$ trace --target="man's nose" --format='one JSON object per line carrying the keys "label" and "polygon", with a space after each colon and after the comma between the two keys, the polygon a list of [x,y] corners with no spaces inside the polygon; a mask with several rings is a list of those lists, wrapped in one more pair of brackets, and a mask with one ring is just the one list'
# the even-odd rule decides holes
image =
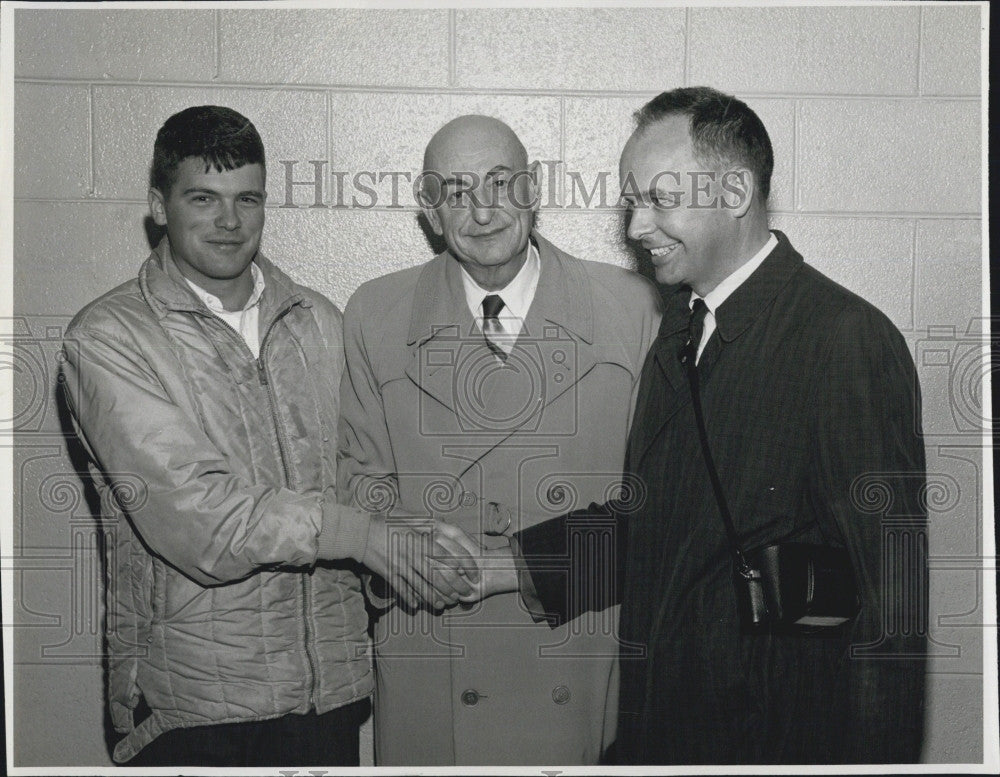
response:
{"label": "man's nose", "polygon": [[649,212],[650,208],[640,204],[632,208],[628,216],[628,226],[627,233],[629,238],[634,241],[637,241],[652,231],[653,227]]}
{"label": "man's nose", "polygon": [[493,217],[494,213],[494,203],[488,199],[489,192],[477,191],[470,199],[471,214],[476,223],[482,226],[489,224]]}
{"label": "man's nose", "polygon": [[239,214],[235,202],[229,202],[223,201],[215,221],[215,225],[219,228],[231,231],[237,229],[241,224]]}

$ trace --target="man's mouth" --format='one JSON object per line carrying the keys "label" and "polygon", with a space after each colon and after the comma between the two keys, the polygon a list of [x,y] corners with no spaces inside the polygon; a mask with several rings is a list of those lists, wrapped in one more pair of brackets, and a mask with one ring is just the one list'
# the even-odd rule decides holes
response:
{"label": "man's mouth", "polygon": [[655,257],[662,257],[668,255],[674,251],[680,244],[679,242],[674,242],[674,243],[664,246],[649,249],[652,256]]}

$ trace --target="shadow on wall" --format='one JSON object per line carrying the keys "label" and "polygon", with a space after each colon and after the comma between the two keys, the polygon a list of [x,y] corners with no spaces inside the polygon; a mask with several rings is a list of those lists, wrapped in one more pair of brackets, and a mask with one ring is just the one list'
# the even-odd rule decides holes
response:
{"label": "shadow on wall", "polygon": [[[73,427],[69,408],[63,388],[64,383],[60,380],[55,390],[56,407],[60,426],[66,446],[66,453],[83,486],[83,493],[90,514],[101,528],[98,537],[98,551],[103,591],[108,579],[106,544],[107,540],[107,530],[103,523],[100,497],[88,470],[88,456]],[[103,718],[103,729],[105,746],[110,758],[115,744],[120,737],[114,729],[107,701],[108,695],[109,669],[107,646],[102,636]],[[106,634],[107,607],[105,605],[101,633]]]}

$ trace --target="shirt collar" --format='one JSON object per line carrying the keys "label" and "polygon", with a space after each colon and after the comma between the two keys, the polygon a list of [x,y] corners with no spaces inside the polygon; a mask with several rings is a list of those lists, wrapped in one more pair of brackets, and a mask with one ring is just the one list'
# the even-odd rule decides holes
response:
{"label": "shirt collar", "polygon": [[468,306],[475,320],[482,319],[482,303],[485,297],[491,294],[499,294],[503,299],[505,310],[509,316],[524,321],[534,296],[540,275],[540,257],[533,241],[529,243],[527,259],[515,277],[501,290],[485,290],[476,283],[462,266],[462,281]]}
{"label": "shirt collar", "polygon": [[703,298],[692,290],[688,305],[693,308],[696,299],[703,299],[709,312],[713,313],[739,286],[743,284],[762,263],[778,244],[778,240],[774,234],[770,232],[768,241],[753,257],[738,268],[720,283]]}
{"label": "shirt collar", "polygon": [[[244,311],[251,309],[259,303],[265,287],[264,276],[255,261],[250,264],[254,287],[249,299],[242,309]],[[189,286],[210,311],[217,313],[236,312],[241,311],[226,311],[220,299],[200,287],[185,276],[185,280]]]}

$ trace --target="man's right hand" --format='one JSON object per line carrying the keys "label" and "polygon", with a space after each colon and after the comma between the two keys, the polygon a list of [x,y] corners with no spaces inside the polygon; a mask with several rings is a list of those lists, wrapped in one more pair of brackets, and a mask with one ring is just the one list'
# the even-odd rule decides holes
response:
{"label": "man's right hand", "polygon": [[457,604],[461,598],[471,595],[480,579],[477,559],[481,552],[480,544],[463,531],[449,524],[434,520],[402,519],[387,519],[379,515],[373,515],[366,550],[361,562],[373,572],[383,577],[405,603],[412,608],[425,604],[437,610]]}

